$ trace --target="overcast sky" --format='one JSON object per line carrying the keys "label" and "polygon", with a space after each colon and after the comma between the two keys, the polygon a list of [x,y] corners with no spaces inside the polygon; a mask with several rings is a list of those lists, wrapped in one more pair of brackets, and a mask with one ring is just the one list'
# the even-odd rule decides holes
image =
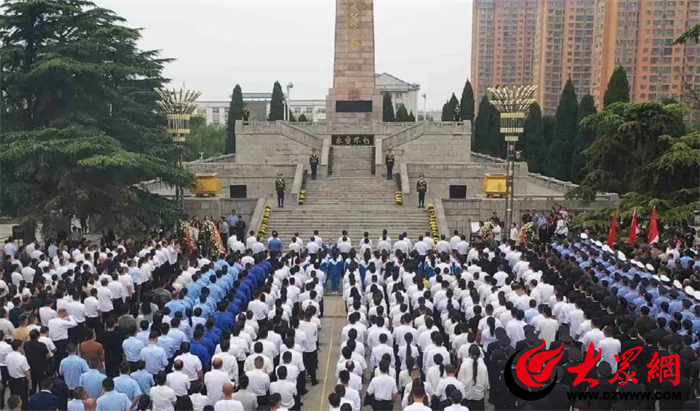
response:
{"label": "overcast sky", "polygon": [[[162,55],[177,59],[166,66],[165,75],[179,86],[185,81],[187,87],[202,91],[204,100],[227,100],[234,85],[239,82],[244,92],[270,92],[275,79],[284,84],[293,81],[292,99],[324,99],[332,85],[335,0],[226,0],[210,1],[196,0],[96,0],[97,5],[111,9],[128,20],[128,26],[143,28],[141,48],[162,50]],[[472,0],[375,0],[376,71],[392,74],[408,82],[419,83],[427,95],[428,109],[440,109],[452,92],[460,94],[465,81],[470,75],[471,27]]]}

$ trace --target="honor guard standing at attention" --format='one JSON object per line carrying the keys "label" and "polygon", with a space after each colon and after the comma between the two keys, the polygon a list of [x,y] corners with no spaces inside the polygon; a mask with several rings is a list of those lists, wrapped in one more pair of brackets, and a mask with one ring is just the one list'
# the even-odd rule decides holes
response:
{"label": "honor guard standing at attention", "polygon": [[316,149],[312,149],[312,153],[311,153],[309,162],[311,170],[311,176],[313,180],[316,180],[317,176],[317,169],[319,162],[319,157]]}
{"label": "honor guard standing at attention", "polygon": [[416,188],[418,193],[419,201],[418,208],[424,208],[425,206],[425,195],[427,191],[427,183],[424,178],[423,174],[421,174],[417,183],[417,187]]}
{"label": "honor guard standing at attention", "polygon": [[285,180],[282,177],[282,173],[278,173],[278,177],[276,180],[275,184],[278,201],[278,207],[283,208],[284,206],[284,197],[286,186]]}
{"label": "honor guard standing at attention", "polygon": [[390,148],[387,152],[385,159],[386,168],[387,172],[387,180],[391,180],[393,176],[393,171],[394,161],[395,161],[393,152]]}

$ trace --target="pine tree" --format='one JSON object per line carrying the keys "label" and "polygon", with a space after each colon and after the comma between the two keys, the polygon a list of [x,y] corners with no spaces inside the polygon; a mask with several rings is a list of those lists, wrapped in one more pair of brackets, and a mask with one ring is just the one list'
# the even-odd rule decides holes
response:
{"label": "pine tree", "polygon": [[627,103],[630,102],[630,87],[626,71],[621,65],[620,67],[616,68],[610,78],[607,89],[604,96],[604,107],[617,102],[623,102]]}
{"label": "pine tree", "polygon": [[409,120],[409,116],[407,111],[404,105],[402,103],[398,108],[396,115],[395,121],[398,122],[408,122]]}
{"label": "pine tree", "polygon": [[409,117],[408,121],[411,122],[416,122],[416,119],[412,110],[411,112],[410,110]]}
{"label": "pine tree", "polygon": [[[496,155],[499,154],[499,144],[498,140],[504,140],[500,134],[499,116],[497,112],[490,103],[488,97],[484,96],[480,103],[479,110],[474,122],[474,128],[472,144],[472,150],[479,153],[484,154]],[[503,141],[504,148],[506,143]]]}
{"label": "pine tree", "polygon": [[271,121],[284,120],[284,110],[285,112],[284,103],[284,95],[279,81],[276,81],[273,86],[273,90],[270,102],[270,111],[268,119]]}
{"label": "pine tree", "polygon": [[391,94],[386,92],[383,97],[383,122],[392,122],[396,121]]}
{"label": "pine tree", "polygon": [[475,106],[473,89],[471,84],[469,80],[467,80],[464,87],[461,99],[460,106],[460,114],[461,120],[465,121],[467,120],[473,123],[474,119],[474,110]]}
{"label": "pine tree", "polygon": [[556,114],[556,119],[553,140],[549,150],[546,163],[549,175],[563,181],[570,181],[571,173],[571,163],[573,148],[572,144],[577,131],[578,102],[575,89],[570,78],[566,84],[562,92]]}
{"label": "pine tree", "polygon": [[453,115],[453,109],[450,105],[449,99],[443,106],[442,111],[441,117],[441,121],[444,122],[452,121]]}
{"label": "pine tree", "polygon": [[525,158],[527,162],[529,171],[535,173],[541,173],[543,168],[546,155],[546,151],[547,147],[544,141],[544,126],[541,109],[538,103],[535,102],[530,108],[528,115],[524,123],[524,133],[517,145],[517,149],[522,150]]}
{"label": "pine tree", "polygon": [[236,84],[233,90],[229,107],[227,127],[227,134],[225,150],[226,154],[232,154],[236,152],[236,142],[235,129],[236,121],[243,119],[244,106],[242,92],[240,85]]}
{"label": "pine tree", "polygon": [[305,114],[302,113],[299,118],[298,121],[299,122],[307,122],[309,121],[305,115]]}
{"label": "pine tree", "polygon": [[450,99],[449,104],[451,109],[450,114],[451,112],[451,119],[447,121],[460,121],[461,116],[460,111],[460,106],[459,101],[454,93],[453,93]]}
{"label": "pine tree", "polygon": [[571,171],[571,181],[578,184],[585,176],[584,168],[586,164],[586,159],[582,152],[590,146],[595,138],[595,134],[591,131],[581,127],[581,121],[586,117],[597,113],[594,99],[591,95],[587,94],[582,99],[579,106],[577,119],[578,125],[577,133],[573,145],[574,149],[572,154]]}

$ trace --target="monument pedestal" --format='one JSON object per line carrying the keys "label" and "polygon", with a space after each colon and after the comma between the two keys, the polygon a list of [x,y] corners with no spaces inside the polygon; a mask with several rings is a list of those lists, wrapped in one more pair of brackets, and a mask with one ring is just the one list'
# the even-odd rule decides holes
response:
{"label": "monument pedestal", "polygon": [[[379,91],[373,90],[366,100],[346,100],[346,93],[341,93],[342,97],[339,98],[334,89],[330,89],[327,97],[326,116],[328,122],[336,124],[372,123],[382,121],[382,111],[383,97]],[[371,107],[367,104],[371,102]]]}

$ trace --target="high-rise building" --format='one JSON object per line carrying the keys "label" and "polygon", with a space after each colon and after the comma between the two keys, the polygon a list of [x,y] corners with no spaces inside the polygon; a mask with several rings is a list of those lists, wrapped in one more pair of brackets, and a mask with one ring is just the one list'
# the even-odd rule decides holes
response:
{"label": "high-rise building", "polygon": [[474,89],[477,107],[488,87],[527,84],[533,83],[535,36],[541,0],[474,0],[473,7],[472,62],[472,84]]}
{"label": "high-rise building", "polygon": [[700,86],[700,47],[693,42],[682,46],[671,46],[674,40],[699,20],[700,0],[474,0],[472,75],[475,89],[479,99],[491,86],[530,83],[538,85],[538,100],[546,113],[552,114],[556,109],[561,92],[569,77],[574,84],[579,98],[586,94],[592,94],[601,108],[609,79],[616,66],[622,66],[626,69],[630,83],[632,101],[660,100],[666,98],[683,99],[689,88]]}

